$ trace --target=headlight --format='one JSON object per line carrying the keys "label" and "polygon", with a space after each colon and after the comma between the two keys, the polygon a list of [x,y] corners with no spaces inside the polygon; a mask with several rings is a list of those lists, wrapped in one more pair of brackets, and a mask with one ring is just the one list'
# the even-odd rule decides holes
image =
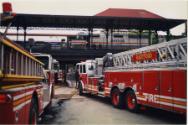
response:
{"label": "headlight", "polygon": [[109,82],[109,88],[112,88],[113,83],[111,82]]}
{"label": "headlight", "polygon": [[125,88],[125,84],[123,83],[119,83],[118,86],[119,89],[124,89]]}

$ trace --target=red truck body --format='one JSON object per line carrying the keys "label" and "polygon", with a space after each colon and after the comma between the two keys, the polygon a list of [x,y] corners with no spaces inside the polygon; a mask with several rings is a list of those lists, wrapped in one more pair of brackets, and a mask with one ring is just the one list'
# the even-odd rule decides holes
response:
{"label": "red truck body", "polygon": [[[186,39],[180,39],[167,43],[163,43],[156,45],[151,46],[112,55],[109,56],[107,63],[112,66],[105,67],[105,57],[92,60],[88,60],[84,62],[78,63],[76,67],[79,69],[80,77],[80,85],[79,89],[81,95],[83,92],[94,94],[105,97],[110,97],[113,105],[116,107],[125,107],[131,111],[136,111],[141,105],[153,107],[184,114],[186,113],[187,95],[186,97],[187,85],[186,86],[187,81],[186,52],[183,50],[186,50]],[[160,48],[164,49],[166,47],[172,48],[167,51],[166,50],[167,56],[162,55]],[[177,52],[173,47],[178,47],[176,46],[181,46],[182,48],[181,52]],[[172,55],[176,53],[182,53],[181,56],[176,56]],[[114,62],[109,63],[111,58]],[[178,57],[178,60],[175,58]]]}

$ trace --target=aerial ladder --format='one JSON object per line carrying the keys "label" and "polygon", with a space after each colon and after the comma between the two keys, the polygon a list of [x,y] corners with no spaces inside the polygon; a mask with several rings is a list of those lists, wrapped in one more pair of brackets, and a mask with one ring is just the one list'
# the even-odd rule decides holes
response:
{"label": "aerial ladder", "polygon": [[112,55],[113,61],[113,66],[114,67],[110,66],[111,68],[109,69],[123,69],[128,68],[126,69],[135,68],[139,68],[162,67],[186,67],[187,65],[187,38],[180,38],[182,39],[172,40],[168,42],[165,42],[158,44],[153,45],[140,48],[115,54]]}

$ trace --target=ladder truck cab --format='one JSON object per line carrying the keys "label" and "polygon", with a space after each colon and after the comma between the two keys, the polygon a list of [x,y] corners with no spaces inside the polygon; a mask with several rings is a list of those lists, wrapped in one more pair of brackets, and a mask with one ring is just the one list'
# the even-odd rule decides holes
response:
{"label": "ladder truck cab", "polygon": [[80,88],[81,86],[84,87],[85,85],[88,86],[85,84],[84,86],[84,82],[85,83],[89,82],[87,81],[88,79],[87,78],[95,76],[95,70],[96,64],[95,60],[87,60],[84,62],[78,63],[76,66],[76,70],[78,70],[80,79],[81,81],[81,83]]}
{"label": "ladder truck cab", "polygon": [[186,85],[187,81],[186,74],[187,76],[187,38],[178,39],[149,46],[114,54],[107,53],[103,58],[97,58],[94,60],[89,60],[77,64],[77,68],[79,69],[80,77],[80,85],[79,90],[80,94],[85,93],[89,93],[94,94],[100,96],[107,97],[111,98],[112,105],[115,107],[121,108],[123,107],[133,112],[137,111],[141,105],[146,106],[157,108],[174,112],[179,113],[185,114],[187,109],[186,105],[187,101],[186,93],[187,89]]}
{"label": "ladder truck cab", "polygon": [[109,62],[108,64],[106,61],[112,59],[109,57],[107,57],[112,55],[111,53],[107,53],[107,54],[104,58],[97,58],[94,60],[86,60],[85,62],[77,63],[76,65],[76,69],[78,70],[80,78],[79,91],[81,95],[84,92],[97,94],[98,91],[101,96],[104,94],[104,92],[103,94],[104,86],[104,77],[103,72],[104,68],[103,63],[104,60],[107,63],[106,66],[109,66]]}
{"label": "ladder truck cab", "polygon": [[14,17],[10,3],[6,2],[7,3],[3,3],[3,14],[0,14],[1,18],[0,19],[0,23],[3,22],[8,23],[8,27],[5,30],[4,34],[0,32],[0,124],[37,124],[38,119],[43,113],[45,108],[51,104],[52,94],[52,84],[46,81],[47,79],[46,74],[43,68],[44,63],[34,57],[34,55],[30,53],[26,50],[17,44],[6,37],[7,31],[11,24],[12,20]]}
{"label": "ladder truck cab", "polygon": [[[38,53],[32,53],[36,59],[40,60],[44,65],[43,68],[44,66],[44,70],[43,70],[45,78],[44,81],[46,82],[43,82],[48,84],[43,84],[43,91],[46,96],[42,97],[44,98],[44,100],[52,102],[51,101],[52,97],[53,99],[54,93],[54,84],[55,80],[53,79],[55,79],[54,74],[54,70],[53,59],[51,55],[50,54]],[[47,106],[47,103],[46,104]]]}
{"label": "ladder truck cab", "polygon": [[53,59],[54,75],[54,81],[57,85],[58,82],[62,82],[62,70],[60,70],[60,65],[59,61],[58,61],[55,59]]}
{"label": "ladder truck cab", "polygon": [[44,71],[46,75],[49,82],[49,84],[55,83],[54,82],[54,65],[52,56],[50,54],[38,53],[32,53],[37,59],[44,63]]}
{"label": "ladder truck cab", "polygon": [[80,70],[79,71],[80,75],[86,74],[88,76],[94,76],[95,74],[95,70],[96,64],[95,60],[87,60],[84,62],[78,63],[76,67],[78,67],[76,68]]}

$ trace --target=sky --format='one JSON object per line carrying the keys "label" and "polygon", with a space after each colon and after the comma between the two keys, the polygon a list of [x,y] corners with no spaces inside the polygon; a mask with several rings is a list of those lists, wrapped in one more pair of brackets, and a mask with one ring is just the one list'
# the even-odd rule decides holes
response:
{"label": "sky", "polygon": [[[1,4],[4,2],[11,2],[12,4],[13,11],[17,13],[23,13],[42,14],[63,15],[86,15],[91,16],[96,14],[106,9],[111,8],[118,8],[139,9],[144,9],[164,17],[166,18],[179,19],[187,19],[188,17],[188,0],[1,0],[0,3]],[[171,30],[172,34],[178,35],[182,33],[184,30],[184,25]],[[2,12],[2,8],[0,5],[0,12]]]}
{"label": "sky", "polygon": [[[188,15],[188,0],[1,0],[0,4],[1,3],[7,1],[11,2],[13,7],[13,11],[19,13],[23,13],[44,14],[48,14],[69,15],[93,15],[106,9],[110,8],[114,8],[145,9],[165,17],[168,18],[173,18],[178,19],[176,18],[182,19],[186,19]],[[2,11],[2,9],[0,6],[0,10]]]}

